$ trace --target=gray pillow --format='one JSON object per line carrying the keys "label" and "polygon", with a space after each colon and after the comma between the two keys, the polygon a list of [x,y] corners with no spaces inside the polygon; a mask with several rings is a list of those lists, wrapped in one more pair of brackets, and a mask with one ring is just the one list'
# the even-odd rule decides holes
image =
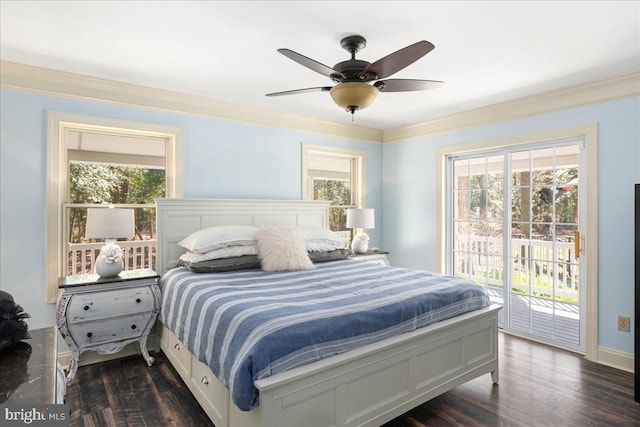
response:
{"label": "gray pillow", "polygon": [[[222,272],[249,269],[257,269],[261,268],[261,264],[257,255],[244,255],[242,256],[215,259],[197,262],[190,262],[182,260],[178,261],[178,266],[184,266],[190,271],[196,273],[201,273]],[[311,251],[307,253],[313,263],[332,261],[345,259],[350,256],[350,251],[346,249],[335,249],[335,250],[323,252],[317,252]]]}
{"label": "gray pillow", "polygon": [[179,260],[178,265],[186,267],[189,271],[198,273],[222,272],[249,269],[259,269],[261,265],[259,258],[255,255],[245,255],[241,256],[215,259],[191,263],[191,262]]}
{"label": "gray pillow", "polygon": [[351,255],[350,251],[346,249],[336,249],[334,250],[321,252],[309,251],[308,255],[312,262],[316,263],[320,262],[333,261],[345,259]]}

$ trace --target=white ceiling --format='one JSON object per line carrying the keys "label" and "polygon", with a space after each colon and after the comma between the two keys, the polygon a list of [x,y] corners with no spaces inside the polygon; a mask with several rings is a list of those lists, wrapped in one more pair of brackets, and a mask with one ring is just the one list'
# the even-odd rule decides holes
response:
{"label": "white ceiling", "polygon": [[371,62],[422,39],[432,42],[436,49],[391,78],[445,80],[445,87],[433,91],[380,94],[372,107],[356,112],[354,124],[382,130],[417,123],[448,114],[563,87],[640,71],[640,1],[365,1],[117,1],[0,1],[0,59],[223,100],[331,122],[350,123],[352,117],[334,104],[329,94],[320,92],[278,97],[264,97],[266,93],[333,84],[329,79],[306,68],[279,54],[276,49],[286,47],[331,67],[350,56],[338,45],[341,38],[355,33],[364,36],[369,43],[356,57]]}

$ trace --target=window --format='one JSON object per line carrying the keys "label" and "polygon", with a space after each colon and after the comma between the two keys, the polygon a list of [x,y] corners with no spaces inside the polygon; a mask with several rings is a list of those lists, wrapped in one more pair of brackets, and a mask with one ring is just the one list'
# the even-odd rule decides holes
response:
{"label": "window", "polygon": [[105,131],[82,131],[72,130],[67,133],[68,185],[63,223],[66,248],[64,252],[65,275],[91,274],[104,239],[93,240],[85,238],[87,208],[102,207],[107,204],[117,207],[134,208],[135,220],[135,237],[118,242],[124,253],[124,269],[155,268],[155,198],[165,197],[165,159],[166,137],[144,137]]}
{"label": "window", "polygon": [[48,178],[47,201],[47,302],[54,302],[56,298],[58,277],[71,274],[82,274],[89,271],[102,242],[88,242],[81,236],[88,207],[112,204],[123,207],[133,207],[136,211],[136,242],[125,242],[125,268],[142,268],[151,266],[149,261],[155,256],[155,242],[152,238],[155,232],[155,197],[180,197],[182,193],[182,130],[174,127],[52,112],[48,118]]}
{"label": "window", "polygon": [[364,207],[365,181],[365,153],[360,151],[341,149],[303,144],[302,177],[302,185],[303,199],[314,200],[324,200],[331,201],[329,224],[331,230],[342,235],[348,244],[351,239],[351,230],[346,228],[346,210],[350,208]]}

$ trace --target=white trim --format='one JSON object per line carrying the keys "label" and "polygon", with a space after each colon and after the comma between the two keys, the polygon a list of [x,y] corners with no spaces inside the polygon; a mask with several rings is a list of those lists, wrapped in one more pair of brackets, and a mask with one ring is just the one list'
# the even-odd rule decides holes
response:
{"label": "white trim", "polygon": [[366,207],[366,151],[315,145],[302,143],[302,183],[302,200],[311,200],[310,187],[308,172],[308,157],[310,152],[316,152],[332,156],[349,158],[355,160],[356,166],[355,174],[351,177],[356,195],[354,202],[356,207]]}
{"label": "white trim", "polygon": [[586,191],[582,189],[582,194],[586,195],[586,206],[587,216],[585,242],[586,266],[587,277],[586,308],[587,313],[586,324],[586,358],[595,361],[599,361],[598,344],[598,321],[599,317],[598,306],[598,262],[599,258],[598,229],[598,129],[597,122],[585,127],[581,132],[584,136],[585,146],[586,174]]}
{"label": "white trim", "polygon": [[306,132],[380,143],[383,135],[380,130],[354,125],[317,120],[275,112],[266,109],[198,96],[152,88],[38,67],[4,61],[0,61],[1,87],[22,90],[51,95],[123,105],[139,107],[160,111],[230,120],[270,127],[285,128]]}
{"label": "white trim", "polygon": [[586,172],[586,189],[580,193],[587,196],[586,204],[588,213],[586,226],[585,245],[587,275],[586,292],[586,359],[598,361],[598,207],[598,179],[597,156],[598,130],[597,123],[563,129],[558,129],[512,137],[507,137],[493,140],[477,141],[469,143],[438,148],[436,152],[436,176],[435,183],[436,205],[436,272],[445,273],[446,227],[447,218],[445,213],[446,205],[446,159],[448,155],[508,147],[557,140],[576,138],[584,138],[585,142]]}
{"label": "white trim", "polygon": [[47,121],[47,184],[45,214],[46,218],[45,227],[45,296],[47,304],[56,302],[58,292],[57,281],[60,276],[63,256],[63,250],[61,243],[63,233],[62,220],[62,207],[67,198],[65,193],[67,176],[64,170],[60,170],[62,165],[67,165],[67,151],[64,143],[60,143],[63,139],[61,122],[62,118],[55,113],[48,112]]}
{"label": "white trim", "polygon": [[132,135],[158,138],[166,141],[165,154],[166,158],[165,175],[166,197],[182,197],[184,176],[184,134],[182,129],[177,127],[157,124],[113,119],[109,118],[50,111],[47,117],[47,182],[46,205],[46,260],[45,272],[46,290],[45,295],[47,304],[56,302],[58,291],[57,280],[63,274],[62,267],[63,252],[62,239],[63,231],[62,227],[63,205],[67,200],[67,196],[64,192],[67,187],[67,157],[66,134],[70,131],[89,131]]}
{"label": "white trim", "polygon": [[597,355],[598,354],[597,362],[615,368],[629,372],[634,373],[634,355],[626,352],[622,352],[604,347],[598,347]]}
{"label": "white trim", "polygon": [[403,141],[407,139],[489,124],[502,122],[525,117],[621,98],[640,95],[640,72],[637,72],[612,78],[529,96],[457,113],[437,118],[421,123],[382,131],[383,135],[383,142]]}
{"label": "white trim", "polygon": [[633,73],[516,99],[440,117],[424,122],[392,129],[382,130],[306,118],[204,97],[173,92],[5,61],[0,61],[0,87],[79,99],[145,108],[160,111],[194,115],[256,124],[371,142],[394,142],[416,137],[493,123],[631,96],[640,95],[640,72]]}

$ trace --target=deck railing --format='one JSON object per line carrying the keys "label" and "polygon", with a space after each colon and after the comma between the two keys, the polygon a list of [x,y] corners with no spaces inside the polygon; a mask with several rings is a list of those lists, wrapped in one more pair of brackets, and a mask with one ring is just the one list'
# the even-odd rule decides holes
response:
{"label": "deck railing", "polygon": [[[123,249],[123,259],[124,263],[123,270],[142,269],[155,269],[156,265],[156,239],[150,239],[148,240],[120,241],[116,243]],[[67,275],[77,275],[88,274],[94,272],[95,261],[97,258],[104,243],[99,241],[98,243],[72,243],[68,244],[68,249],[66,263],[68,267]]]}
{"label": "deck railing", "polygon": [[[560,297],[570,300],[577,300],[579,293],[578,261],[574,257],[574,244],[570,242],[532,240],[524,239],[511,239],[512,246],[509,258],[511,280],[509,285],[512,290],[523,293],[531,293],[535,295],[549,298]],[[505,269],[502,251],[503,243],[503,237],[492,237],[458,234],[456,246],[456,274],[466,276],[478,282],[500,287],[504,286]]]}
{"label": "deck railing", "polygon": [[[577,300],[579,293],[578,263],[574,256],[574,244],[569,242],[557,242],[521,239],[512,239],[512,251],[509,258],[512,266],[510,288],[526,293],[531,292],[539,296],[553,296]],[[456,246],[456,274],[468,276],[473,280],[502,288],[505,273],[502,249],[503,241],[501,237],[470,236],[458,234],[458,242]],[[156,239],[148,240],[122,241],[117,243],[123,250],[124,270],[148,268],[156,269]],[[67,263],[69,275],[87,274],[93,272],[96,259],[104,243],[88,243],[68,244]]]}

